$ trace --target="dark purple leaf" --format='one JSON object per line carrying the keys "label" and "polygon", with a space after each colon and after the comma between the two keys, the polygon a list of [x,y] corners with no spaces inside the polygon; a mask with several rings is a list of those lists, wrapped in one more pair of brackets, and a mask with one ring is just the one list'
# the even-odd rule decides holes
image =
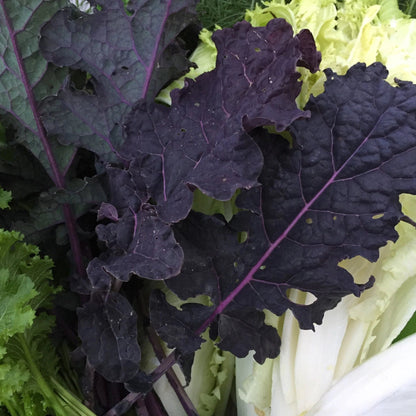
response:
{"label": "dark purple leaf", "polygon": [[217,343],[222,350],[232,351],[235,356],[241,358],[246,356],[249,351],[254,350],[255,352],[254,358],[257,362],[262,363],[268,358],[274,358],[280,353],[280,338],[275,328],[264,323],[264,313],[260,311],[246,309],[244,310],[231,311],[220,315],[218,323],[218,335],[221,342]]}
{"label": "dark purple leaf", "polygon": [[104,219],[108,219],[112,221],[118,221],[119,217],[118,215],[117,208],[113,205],[109,203],[103,202],[100,207],[98,211],[97,218],[100,221]]}
{"label": "dark purple leaf", "polygon": [[[214,322],[214,336],[219,335],[232,352],[241,354],[241,346],[232,346],[233,326],[225,324],[231,310],[234,317],[248,310],[269,310],[280,316],[289,308],[298,320],[301,328],[310,329],[321,322],[325,311],[331,309],[345,296],[352,293],[357,296],[373,284],[373,277],[364,285],[355,284],[351,275],[337,265],[341,260],[360,255],[372,261],[378,260],[378,249],[389,240],[396,241],[397,234],[394,228],[402,216],[398,197],[400,193],[416,193],[416,85],[400,81],[398,87],[392,87],[384,79],[388,73],[381,64],[370,65],[356,64],[344,77],[327,70],[326,92],[311,100],[307,107],[311,114],[311,119],[295,121],[292,125],[293,145],[281,137],[258,130],[255,135],[264,157],[264,168],[259,178],[260,186],[242,192],[236,202],[242,210],[229,224],[210,219],[194,221],[190,218],[177,226],[177,237],[185,250],[185,262],[182,275],[166,283],[182,298],[204,293],[209,294],[217,307],[209,318],[199,324],[199,333]],[[316,301],[309,305],[298,305],[289,300],[287,289],[296,289],[314,294]],[[275,356],[278,349],[268,349],[264,356]],[[188,323],[192,316],[184,312],[185,318]],[[202,266],[194,267],[192,257]]]}
{"label": "dark purple leaf", "polygon": [[152,205],[144,206],[138,213],[127,211],[117,222],[106,225],[98,225],[96,231],[100,240],[106,243],[112,254],[106,261],[104,270],[111,275],[122,281],[128,281],[131,275],[135,275],[145,278],[158,280],[165,279],[177,275],[180,271],[183,258],[183,252],[174,237],[171,227],[156,216]]}
{"label": "dark purple leaf", "polygon": [[52,97],[44,102],[41,110],[44,123],[49,133],[59,135],[59,140],[66,144],[72,143],[90,150],[98,155],[105,161],[116,161],[119,157],[118,150],[123,140],[122,133],[123,118],[137,100],[145,98],[151,101],[165,84],[188,70],[189,64],[186,58],[186,51],[177,43],[177,36],[195,19],[194,0],[151,0],[130,2],[127,11],[122,1],[104,0],[99,2],[100,10],[95,9],[93,14],[85,14],[73,8],[67,8],[58,12],[43,28],[40,46],[43,57],[59,66],[66,66],[91,74],[92,78],[86,88],[78,91],[69,81],[56,97]]}
{"label": "dark purple leaf", "polygon": [[196,303],[189,303],[182,305],[182,309],[185,313],[182,315],[180,310],[170,305],[167,301],[163,292],[157,290],[152,293],[150,301],[151,320],[156,331],[166,342],[169,348],[173,348],[177,347],[180,352],[185,355],[190,354],[198,349],[203,341],[196,333],[197,329],[198,321],[205,318],[209,315],[210,309]]}
{"label": "dark purple leaf", "polygon": [[219,51],[215,70],[202,75],[195,81],[188,80],[185,89],[172,91],[172,106],[168,108],[161,105],[140,103],[130,115],[127,124],[127,140],[123,150],[126,159],[135,155],[140,161],[142,178],[157,206],[158,213],[166,222],[176,222],[186,217],[192,205],[192,191],[196,187],[206,194],[218,200],[229,200],[237,189],[255,187],[263,163],[260,151],[247,132],[258,126],[274,124],[278,130],[283,130],[295,119],[308,116],[308,112],[303,112],[297,108],[295,100],[300,91],[301,84],[298,80],[300,75],[296,70],[297,63],[302,60],[314,69],[320,57],[319,52],[312,53],[312,38],[308,39],[307,56],[303,52],[299,37],[293,36],[292,27],[282,19],[272,20],[265,28],[254,28],[247,22],[238,23],[233,28],[215,32],[213,38]]}
{"label": "dark purple leaf", "polygon": [[91,300],[77,311],[79,321],[78,332],[82,342],[82,348],[90,363],[96,371],[110,381],[117,382],[127,382],[138,374],[141,355],[140,348],[137,341],[137,316],[126,298],[115,292],[111,292],[106,295],[96,293]]}
{"label": "dark purple leaf", "polygon": [[106,262],[98,258],[95,258],[89,262],[87,269],[87,274],[90,285],[88,288],[85,281],[85,288],[81,293],[89,294],[90,292],[98,290],[102,291],[107,292],[111,289],[112,283],[112,276],[105,270]]}
{"label": "dark purple leaf", "polygon": [[158,280],[170,278],[179,274],[183,260],[183,250],[176,241],[170,225],[164,221],[158,216],[154,206],[147,202],[148,196],[147,190],[143,185],[140,177],[141,171],[136,163],[132,163],[129,170],[114,168],[108,168],[109,181],[112,192],[111,204],[107,204],[107,208],[111,207],[111,213],[117,207],[117,221],[98,225],[96,229],[98,238],[104,243],[108,249],[103,255],[100,261],[100,267],[106,273],[122,281],[128,281],[131,275],[135,275],[145,278]]}

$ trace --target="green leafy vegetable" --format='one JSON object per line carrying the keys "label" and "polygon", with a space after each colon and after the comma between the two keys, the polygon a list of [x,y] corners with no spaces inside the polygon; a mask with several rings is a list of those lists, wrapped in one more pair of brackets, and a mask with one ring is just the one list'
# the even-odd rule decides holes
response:
{"label": "green leafy vegetable", "polygon": [[10,208],[9,207],[9,203],[11,200],[11,192],[5,190],[0,187],[0,209]]}
{"label": "green leafy vegetable", "polygon": [[37,247],[23,243],[23,235],[14,231],[7,231],[0,229],[0,381],[1,385],[0,396],[0,406],[7,409],[12,416],[42,416],[51,412],[58,416],[93,416],[92,412],[87,409],[75,395],[65,388],[59,380],[59,359],[50,337],[56,319],[46,312],[52,306],[53,296],[60,290],[51,285],[53,262],[48,258],[41,258]]}

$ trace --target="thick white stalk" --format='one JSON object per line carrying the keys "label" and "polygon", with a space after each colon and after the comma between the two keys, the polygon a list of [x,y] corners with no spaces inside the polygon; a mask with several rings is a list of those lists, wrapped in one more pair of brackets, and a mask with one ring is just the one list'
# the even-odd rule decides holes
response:
{"label": "thick white stalk", "polygon": [[[416,333],[395,344],[381,353],[373,357],[354,369],[337,382],[305,416],[366,416],[370,414],[381,415],[376,409],[388,408],[392,411],[391,415],[398,415],[402,416],[406,414],[412,415],[416,414],[416,396],[411,393],[415,391],[416,381],[416,361],[414,357],[416,349]],[[396,395],[400,397],[398,401]]]}

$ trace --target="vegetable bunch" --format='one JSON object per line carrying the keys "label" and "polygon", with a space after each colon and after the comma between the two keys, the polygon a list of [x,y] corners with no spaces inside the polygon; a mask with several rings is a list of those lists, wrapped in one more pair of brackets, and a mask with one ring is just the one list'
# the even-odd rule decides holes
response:
{"label": "vegetable bunch", "polygon": [[[378,269],[413,255],[414,215],[407,194],[416,194],[416,87],[412,82],[415,56],[410,51],[415,21],[402,13],[394,2],[316,0],[270,1],[246,13],[246,20],[213,33],[201,32],[194,0],[127,1],[93,0],[79,8],[63,0],[34,0],[11,2],[0,0],[0,184],[14,196],[9,209],[1,212],[0,223],[3,229],[5,295],[0,307],[18,322],[1,321],[5,328],[0,351],[0,377],[16,365],[14,385],[0,404],[11,414],[68,413],[59,374],[45,364],[30,364],[28,370],[8,345],[18,340],[28,363],[39,347],[49,345],[53,322],[50,312],[53,287],[42,283],[50,279],[50,260],[46,271],[30,275],[20,261],[8,260],[30,247],[23,264],[30,265],[37,255],[35,244],[56,262],[55,280],[64,286],[53,314],[66,317],[64,344],[73,350],[71,365],[78,371],[85,408],[75,396],[74,414],[124,415],[134,411],[146,415],[232,415],[233,401],[229,400],[235,359],[252,354],[258,364],[237,360],[237,383],[245,392],[236,398],[239,416],[254,410],[239,398],[274,416],[286,411],[274,408],[276,385],[287,393],[293,384],[282,362],[290,363],[294,337],[327,331],[326,319],[361,320],[366,323],[356,344],[366,346],[352,358],[343,374],[370,355],[387,347],[413,313],[411,296],[403,304],[393,330],[378,325],[403,295],[414,290],[414,274],[393,269],[387,277]],[[240,371],[249,374],[252,369],[271,390],[265,399],[252,394]],[[330,385],[332,377],[307,405],[295,409],[291,398],[288,406],[297,413],[309,410]],[[22,401],[26,383],[34,379],[33,395]],[[367,297],[384,306],[375,311],[365,307]],[[377,331],[387,333],[378,349],[373,342]],[[48,363],[59,370],[65,362],[51,357]],[[31,246],[25,246],[13,229],[23,232]],[[40,341],[29,343],[37,337],[38,324],[44,328]],[[310,357],[298,354],[305,370]],[[284,375],[282,385],[270,372]]]}

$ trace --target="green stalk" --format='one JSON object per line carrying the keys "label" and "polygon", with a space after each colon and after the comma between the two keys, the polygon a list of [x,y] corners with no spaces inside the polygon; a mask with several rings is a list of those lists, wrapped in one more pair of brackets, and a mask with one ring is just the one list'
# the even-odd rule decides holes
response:
{"label": "green stalk", "polygon": [[406,13],[409,15],[413,16],[413,10],[415,6],[416,0],[411,0],[407,8]]}
{"label": "green stalk", "polygon": [[15,406],[11,403],[9,401],[5,401],[4,403],[4,407],[6,407],[8,412],[9,412],[10,416],[19,416],[19,413],[22,414],[24,413],[21,411],[16,411]]}
{"label": "green stalk", "polygon": [[67,413],[67,416],[97,416],[89,409],[71,392],[59,383],[55,378],[51,378],[51,382],[54,386],[58,395],[59,399],[61,400],[71,413]]}
{"label": "green stalk", "polygon": [[68,416],[68,414],[61,404],[57,399],[56,395],[47,383],[33,359],[25,338],[23,334],[19,334],[15,336],[17,336],[22,347],[25,358],[28,365],[31,373],[40,389],[42,393],[48,401],[48,405],[54,410],[57,416]]}

